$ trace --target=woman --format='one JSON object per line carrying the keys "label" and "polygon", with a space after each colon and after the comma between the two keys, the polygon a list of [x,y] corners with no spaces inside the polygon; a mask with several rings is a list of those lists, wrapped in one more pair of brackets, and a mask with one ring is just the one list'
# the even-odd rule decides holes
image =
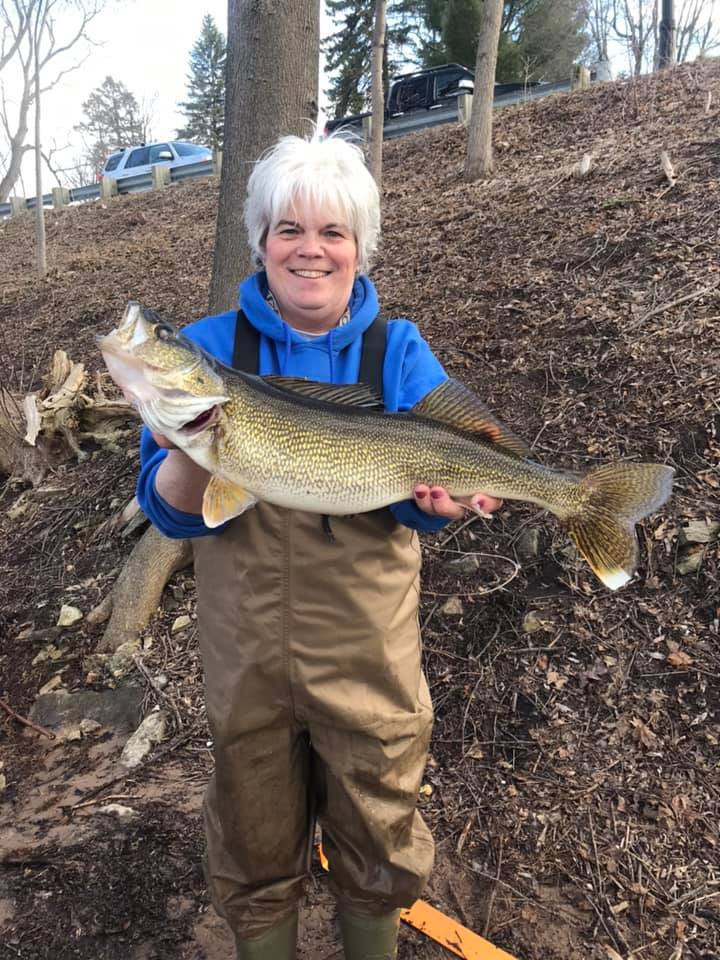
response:
{"label": "woman", "polygon": [[[207,875],[214,906],[233,928],[239,958],[294,958],[298,903],[309,867],[315,820],[321,824],[347,959],[395,958],[400,907],[411,905],[420,894],[432,867],[433,841],[415,806],[431,733],[432,709],[421,667],[417,616],[420,560],[416,530],[433,530],[462,515],[466,506],[491,512],[500,502],[480,493],[460,505],[441,488],[418,482],[411,499],[372,513],[333,519],[331,533],[317,515],[282,509],[263,502],[217,530],[206,528],[199,514],[208,474],[167,441],[144,430],[138,494],[143,510],[167,536],[194,538],[201,650],[204,662],[208,717],[214,740],[215,771],[206,796]],[[402,319],[379,323],[376,292],[364,272],[377,245],[380,221],[378,192],[358,149],[342,140],[284,138],[258,163],[249,179],[245,217],[249,242],[261,269],[240,286],[240,310],[204,318],[183,331],[224,362],[252,370],[337,383],[353,383],[373,366],[370,340],[382,337],[375,370],[389,412],[408,409],[447,377],[414,325]]]}

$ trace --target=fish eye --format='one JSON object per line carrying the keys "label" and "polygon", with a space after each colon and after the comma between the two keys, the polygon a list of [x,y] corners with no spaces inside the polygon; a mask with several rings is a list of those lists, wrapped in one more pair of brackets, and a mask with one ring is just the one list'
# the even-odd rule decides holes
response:
{"label": "fish eye", "polygon": [[162,340],[169,340],[174,338],[175,334],[175,328],[169,323],[162,322],[157,324],[155,331],[156,338]]}

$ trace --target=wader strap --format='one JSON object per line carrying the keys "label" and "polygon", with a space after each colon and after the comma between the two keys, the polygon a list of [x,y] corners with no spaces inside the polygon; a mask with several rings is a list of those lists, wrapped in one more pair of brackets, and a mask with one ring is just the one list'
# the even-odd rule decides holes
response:
{"label": "wader strap", "polygon": [[248,320],[243,311],[239,310],[237,316],[235,331],[232,361],[232,368],[251,374],[259,374],[259,332]]}
{"label": "wader strap", "polygon": [[[387,326],[387,318],[378,315],[363,334],[362,348],[358,382],[366,384],[374,389],[379,396],[383,396],[383,365],[386,346]],[[247,318],[243,311],[239,310],[237,316],[233,349],[232,368],[256,375],[259,371],[259,333]]]}
{"label": "wader strap", "polygon": [[383,368],[386,346],[387,318],[378,315],[363,334],[363,339],[358,381],[372,387],[379,397],[383,397]]}

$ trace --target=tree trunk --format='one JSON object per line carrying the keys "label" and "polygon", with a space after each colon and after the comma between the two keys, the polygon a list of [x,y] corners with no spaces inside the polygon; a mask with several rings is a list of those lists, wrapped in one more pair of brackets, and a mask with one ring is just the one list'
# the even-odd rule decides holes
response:
{"label": "tree trunk", "polygon": [[382,183],[382,160],[384,129],[384,112],[385,108],[383,86],[383,71],[386,25],[386,12],[387,0],[376,0],[373,36],[371,82],[372,112],[371,135],[369,150],[369,169],[380,191]]}
{"label": "tree trunk", "polygon": [[673,0],[662,0],[662,17],[659,29],[659,40],[658,63],[659,69],[663,69],[672,65],[675,61],[675,29],[673,4]]}
{"label": "tree trunk", "polygon": [[468,143],[464,176],[466,181],[471,182],[490,175],[493,169],[492,144],[492,118],[497,55],[503,9],[503,0],[485,0],[483,7],[483,15],[478,42],[475,70],[475,82],[472,109],[468,133]]}
{"label": "tree trunk", "polygon": [[319,0],[229,0],[226,77],[225,137],[210,297],[210,313],[236,308],[238,284],[253,269],[243,223],[243,213],[247,182],[253,162],[282,135],[310,133],[317,116],[319,53]]}
{"label": "tree trunk", "polygon": [[35,155],[36,207],[35,211],[37,272],[40,279],[45,279],[47,273],[44,210],[42,200],[42,169],[40,107],[40,78],[39,43],[42,32],[42,26],[37,31],[34,47],[35,55],[34,61],[35,139],[34,151]]}

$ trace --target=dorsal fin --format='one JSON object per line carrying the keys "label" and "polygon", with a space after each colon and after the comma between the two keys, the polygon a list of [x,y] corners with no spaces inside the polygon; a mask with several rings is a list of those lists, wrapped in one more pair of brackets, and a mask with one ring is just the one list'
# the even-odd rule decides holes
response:
{"label": "dorsal fin", "polygon": [[372,388],[364,384],[356,384],[344,385],[321,383],[316,381],[277,375],[268,375],[261,378],[270,385],[288,393],[295,393],[308,398],[330,403],[359,407],[372,410],[385,410],[382,398],[378,396]]}
{"label": "dorsal fin", "polygon": [[449,378],[429,393],[409,411],[414,415],[422,416],[448,425],[465,432],[477,435],[478,439],[501,448],[505,453],[524,459],[530,456],[530,449],[503,424],[494,415],[475,394],[458,381]]}

